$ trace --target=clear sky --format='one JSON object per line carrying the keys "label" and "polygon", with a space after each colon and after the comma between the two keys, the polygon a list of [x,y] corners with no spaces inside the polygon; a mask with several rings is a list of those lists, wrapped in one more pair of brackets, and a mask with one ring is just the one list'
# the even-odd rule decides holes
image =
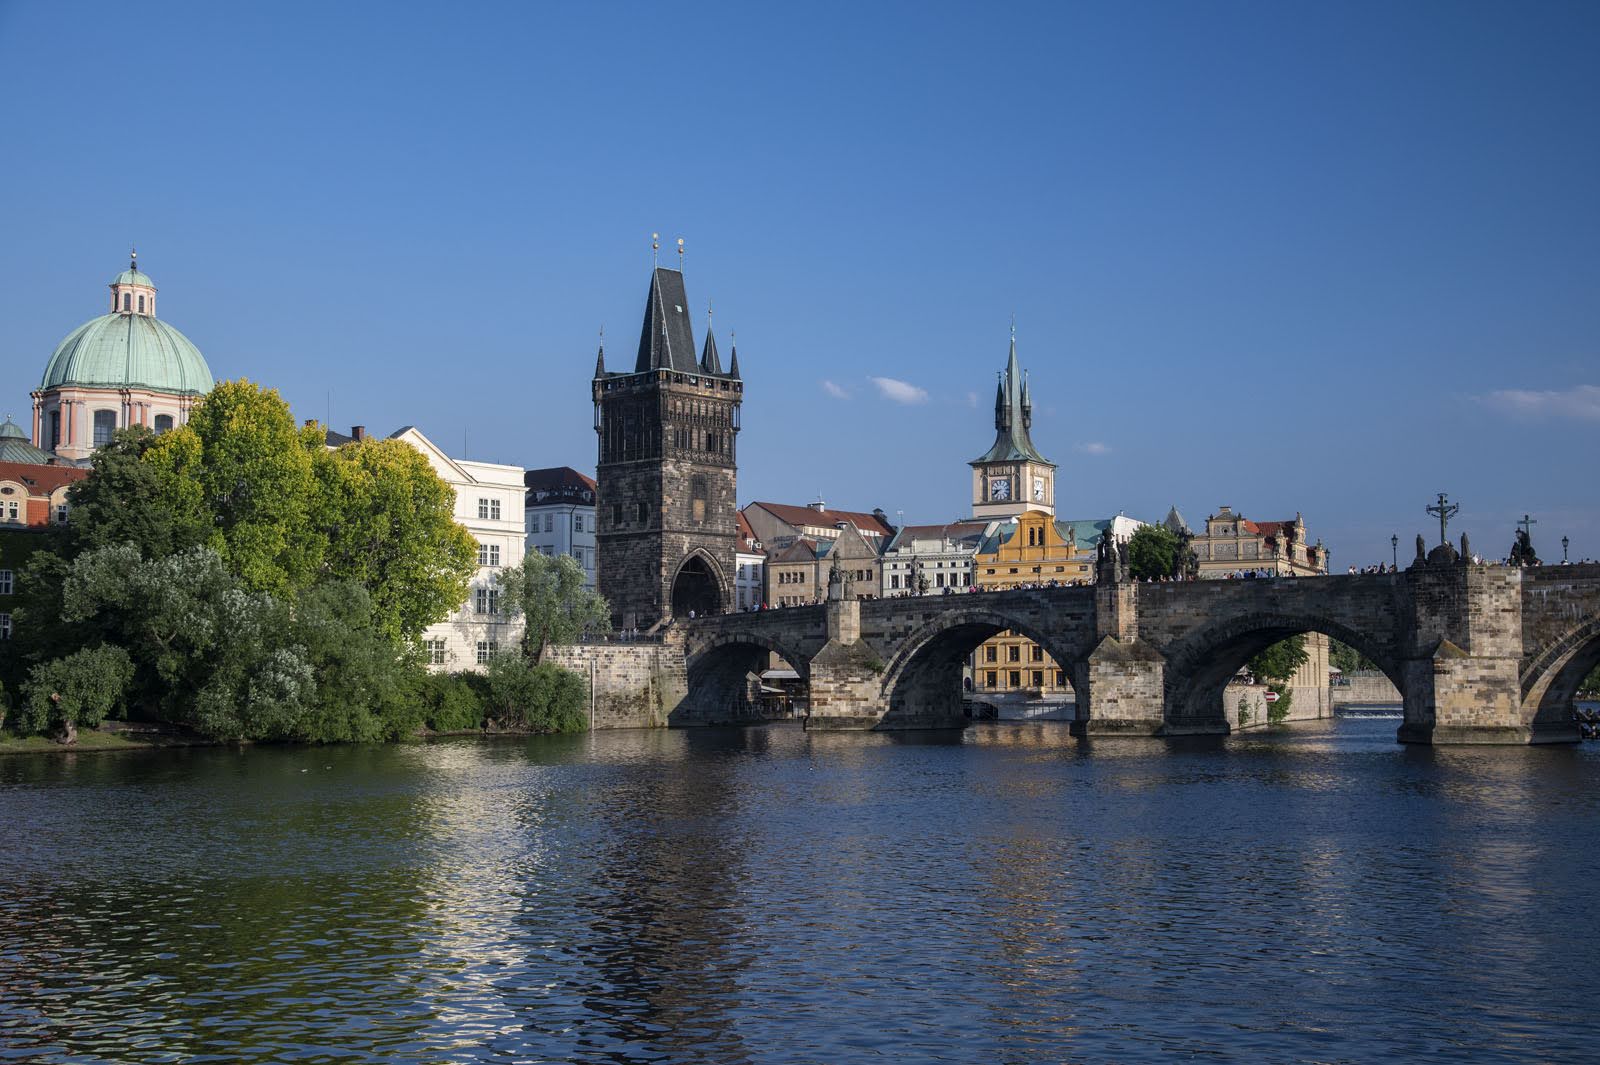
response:
{"label": "clear sky", "polygon": [[1600,556],[1600,4],[734,4],[729,5],[0,3],[0,198],[1,404],[25,421],[31,390],[59,338],[99,310],[131,244],[161,288],[161,313],[201,347],[218,379],[246,376],[280,388],[300,415],[385,432],[412,422],[451,451],[529,466],[595,464],[588,385],[602,324],[612,366],[631,366],[648,282],[650,233],[687,240],[687,291],[699,309],[711,299],[724,358],[736,330],[747,387],[740,451],[740,500],[810,501],[934,522],[969,512],[969,461],[992,441],[992,396],[1012,314],[1036,401],[1034,440],[1059,465],[1058,510],[1065,518],[1125,513],[1158,521],[1173,503],[1196,525],[1220,503],[1262,520],[1302,513],[1339,568],[1388,558],[1391,532],[1408,548],[1434,492],[1451,492],[1479,551],[1503,556],[1525,510],[1544,555]]}

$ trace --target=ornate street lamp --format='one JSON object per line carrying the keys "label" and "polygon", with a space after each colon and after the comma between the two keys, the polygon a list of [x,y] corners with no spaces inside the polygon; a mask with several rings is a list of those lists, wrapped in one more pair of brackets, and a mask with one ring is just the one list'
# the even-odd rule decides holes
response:
{"label": "ornate street lamp", "polygon": [[1397,570],[1397,549],[1399,540],[1397,533],[1391,536],[1392,559],[1392,563]]}
{"label": "ornate street lamp", "polygon": [[1561,541],[1563,549],[1563,563],[1567,565],[1568,559],[1569,538],[1564,535]]}

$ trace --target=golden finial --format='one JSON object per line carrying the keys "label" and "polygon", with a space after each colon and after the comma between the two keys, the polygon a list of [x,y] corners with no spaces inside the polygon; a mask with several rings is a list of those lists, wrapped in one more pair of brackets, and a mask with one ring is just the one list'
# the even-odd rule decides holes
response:
{"label": "golden finial", "polygon": [[683,270],[684,250],[684,241],[681,237],[676,240],[679,262],[680,274]]}
{"label": "golden finial", "polygon": [[130,269],[137,270],[137,253],[136,248],[130,248]]}
{"label": "golden finial", "polygon": [[652,256],[653,266],[659,266],[658,256],[659,248],[659,233],[652,233]]}

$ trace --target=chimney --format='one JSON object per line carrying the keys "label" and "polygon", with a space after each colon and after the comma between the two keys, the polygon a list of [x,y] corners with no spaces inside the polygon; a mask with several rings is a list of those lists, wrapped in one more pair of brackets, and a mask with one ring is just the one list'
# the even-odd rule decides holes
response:
{"label": "chimney", "polygon": [[818,499],[808,504],[808,507],[820,513],[826,511],[826,505],[823,499],[819,497]]}
{"label": "chimney", "polygon": [[351,432],[351,440],[358,441],[365,439],[366,435],[364,426],[360,425],[353,425]]}

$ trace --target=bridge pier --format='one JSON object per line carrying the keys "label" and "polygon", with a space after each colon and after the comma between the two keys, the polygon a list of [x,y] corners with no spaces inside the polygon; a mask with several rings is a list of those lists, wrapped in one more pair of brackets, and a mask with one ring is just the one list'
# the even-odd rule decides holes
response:
{"label": "bridge pier", "polygon": [[861,640],[860,601],[836,599],[825,604],[828,641],[810,662],[810,709],[806,721],[807,730],[832,731],[853,731],[870,730],[878,726],[885,709],[880,702],[880,689],[884,663],[872,647]]}
{"label": "bridge pier", "polygon": [[1106,635],[1087,659],[1074,672],[1074,688],[1078,698],[1079,714],[1071,725],[1071,733],[1080,736],[1115,735],[1162,735],[1168,731],[1164,723],[1164,659],[1156,650],[1137,638],[1121,639],[1114,635]]}

